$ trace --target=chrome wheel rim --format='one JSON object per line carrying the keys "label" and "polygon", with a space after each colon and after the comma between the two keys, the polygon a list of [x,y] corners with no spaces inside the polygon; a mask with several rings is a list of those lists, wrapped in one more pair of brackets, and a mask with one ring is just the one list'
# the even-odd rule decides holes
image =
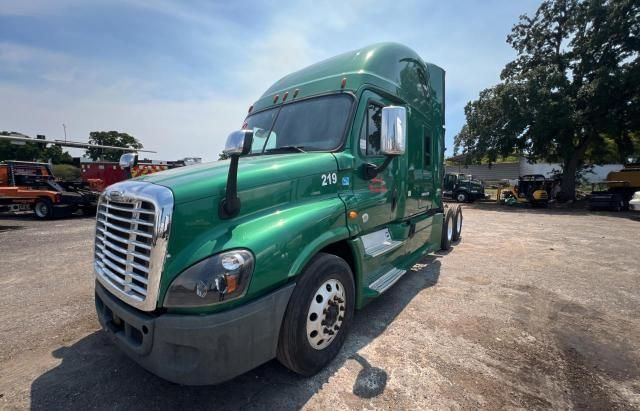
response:
{"label": "chrome wheel rim", "polygon": [[457,199],[459,202],[463,202],[465,199],[465,195],[463,194],[459,194],[457,198]]}
{"label": "chrome wheel rim", "polygon": [[460,233],[461,233],[462,225],[462,216],[463,215],[459,214],[457,220],[457,232]]}
{"label": "chrome wheel rim", "polygon": [[453,232],[453,228],[452,224],[448,224],[447,229],[447,238],[450,242],[452,240]]}
{"label": "chrome wheel rim", "polygon": [[346,310],[346,299],[344,287],[341,282],[335,279],[329,279],[322,284],[314,294],[307,314],[306,333],[309,344],[316,350],[322,350],[331,344],[340,331]]}
{"label": "chrome wheel rim", "polygon": [[39,217],[44,217],[47,215],[48,211],[48,206],[44,203],[41,202],[41,203],[36,204],[35,211],[36,215]]}

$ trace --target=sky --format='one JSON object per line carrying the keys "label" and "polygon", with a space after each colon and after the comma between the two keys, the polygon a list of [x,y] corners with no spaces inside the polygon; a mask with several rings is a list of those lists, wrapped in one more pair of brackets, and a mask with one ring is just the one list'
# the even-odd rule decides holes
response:
{"label": "sky", "polygon": [[452,154],[453,139],[464,123],[464,106],[484,89],[497,83],[503,66],[516,56],[505,40],[520,15],[534,13],[540,0],[486,0],[432,1],[428,0],[362,1],[217,1],[206,0],[0,0],[0,130],[17,131],[28,135],[45,134],[48,139],[64,139],[63,123],[69,139],[86,142],[91,131],[116,130],[136,136],[147,148],[158,152],[147,157],[170,161],[186,157],[202,157],[205,161],[217,159],[229,132],[240,128],[249,106],[274,82],[289,73],[329,57],[381,41],[391,41],[407,44],[426,60],[446,69],[446,125],[447,154]]}

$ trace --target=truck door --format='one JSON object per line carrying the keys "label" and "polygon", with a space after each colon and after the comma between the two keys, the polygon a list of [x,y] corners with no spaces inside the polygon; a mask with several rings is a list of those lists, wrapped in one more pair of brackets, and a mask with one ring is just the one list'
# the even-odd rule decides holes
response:
{"label": "truck door", "polygon": [[363,171],[367,164],[382,165],[387,157],[381,153],[380,134],[382,108],[392,103],[388,100],[371,91],[365,91],[362,96],[357,118],[361,119],[359,126],[360,130],[357,145],[354,150],[355,163],[356,167],[353,179],[353,185],[354,195],[357,200],[359,216],[359,221],[353,223],[359,226],[359,231],[363,233],[369,232],[379,228],[395,218],[401,195],[398,172],[400,172],[399,162],[403,160],[402,156],[395,157],[384,170],[372,179],[367,179]]}
{"label": "truck door", "polygon": [[422,213],[432,207],[435,190],[435,184],[433,166],[433,141],[430,127],[426,123],[423,117],[418,113],[414,113],[409,123],[407,147],[408,169],[406,211],[404,216],[407,217]]}

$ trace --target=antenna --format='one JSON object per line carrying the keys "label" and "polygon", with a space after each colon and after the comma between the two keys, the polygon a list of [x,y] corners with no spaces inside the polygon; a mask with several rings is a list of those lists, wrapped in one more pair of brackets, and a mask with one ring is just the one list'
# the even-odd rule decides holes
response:
{"label": "antenna", "polygon": [[67,137],[66,124],[63,123],[62,125],[63,127],[65,139],[65,143],[67,141]]}

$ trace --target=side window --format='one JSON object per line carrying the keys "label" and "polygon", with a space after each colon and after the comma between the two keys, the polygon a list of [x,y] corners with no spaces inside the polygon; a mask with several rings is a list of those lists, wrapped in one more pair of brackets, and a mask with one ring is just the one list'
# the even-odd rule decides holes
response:
{"label": "side window", "polygon": [[380,132],[381,124],[382,106],[370,103],[367,108],[366,115],[361,129],[359,145],[362,153],[368,156],[380,155],[381,151]]}
{"label": "side window", "polygon": [[423,141],[424,141],[423,151],[424,155],[423,168],[428,170],[432,164],[432,140],[429,131],[426,129],[424,129],[424,137]]}
{"label": "side window", "polygon": [[[268,149],[276,147],[277,138],[276,133],[272,131],[269,135],[269,138],[267,139],[268,130],[262,129],[254,126],[253,131],[253,141],[251,151],[251,153],[257,153],[262,152],[263,148]],[[264,146],[266,141],[267,145],[265,148]]]}

